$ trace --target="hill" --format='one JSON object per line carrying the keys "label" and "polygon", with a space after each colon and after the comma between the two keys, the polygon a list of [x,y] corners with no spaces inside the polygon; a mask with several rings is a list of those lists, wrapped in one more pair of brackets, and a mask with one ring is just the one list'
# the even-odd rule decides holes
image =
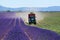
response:
{"label": "hill", "polygon": [[46,7],[25,7],[15,8],[11,8],[0,6],[0,11],[5,11],[9,10],[12,11],[60,11],[60,6],[56,6]]}

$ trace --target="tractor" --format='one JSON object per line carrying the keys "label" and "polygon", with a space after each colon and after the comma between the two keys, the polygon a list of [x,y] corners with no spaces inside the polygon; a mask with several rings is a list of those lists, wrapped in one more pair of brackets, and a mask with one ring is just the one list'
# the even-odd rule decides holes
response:
{"label": "tractor", "polygon": [[32,12],[31,11],[29,15],[28,13],[28,20],[29,24],[36,24],[36,17],[34,13]]}

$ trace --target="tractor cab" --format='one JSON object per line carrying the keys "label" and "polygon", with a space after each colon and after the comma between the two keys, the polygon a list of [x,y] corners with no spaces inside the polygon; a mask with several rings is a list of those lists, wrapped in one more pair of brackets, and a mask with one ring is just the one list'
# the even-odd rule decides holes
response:
{"label": "tractor cab", "polygon": [[32,12],[31,11],[29,15],[28,13],[28,20],[29,24],[36,24],[36,18],[34,13]]}

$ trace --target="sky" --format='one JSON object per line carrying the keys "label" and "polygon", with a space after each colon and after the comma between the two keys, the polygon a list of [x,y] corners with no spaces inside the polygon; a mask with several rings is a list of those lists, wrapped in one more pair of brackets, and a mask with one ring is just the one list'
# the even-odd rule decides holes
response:
{"label": "sky", "polygon": [[0,6],[3,6],[12,8],[25,7],[43,7],[56,6],[60,6],[60,0],[0,0]]}

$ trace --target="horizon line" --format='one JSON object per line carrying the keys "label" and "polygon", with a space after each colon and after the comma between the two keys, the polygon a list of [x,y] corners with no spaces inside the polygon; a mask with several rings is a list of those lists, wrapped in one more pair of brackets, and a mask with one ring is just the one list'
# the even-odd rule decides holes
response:
{"label": "horizon line", "polygon": [[[23,7],[6,7],[6,6],[2,6],[2,7],[6,7],[6,8],[23,8]],[[40,7],[40,8],[57,7],[57,6],[46,6],[46,7]],[[39,7],[29,7],[29,8],[39,8]],[[26,5],[25,7],[27,7],[28,8]],[[1,6],[1,5],[0,5]],[[59,6],[58,6],[59,7]]]}

